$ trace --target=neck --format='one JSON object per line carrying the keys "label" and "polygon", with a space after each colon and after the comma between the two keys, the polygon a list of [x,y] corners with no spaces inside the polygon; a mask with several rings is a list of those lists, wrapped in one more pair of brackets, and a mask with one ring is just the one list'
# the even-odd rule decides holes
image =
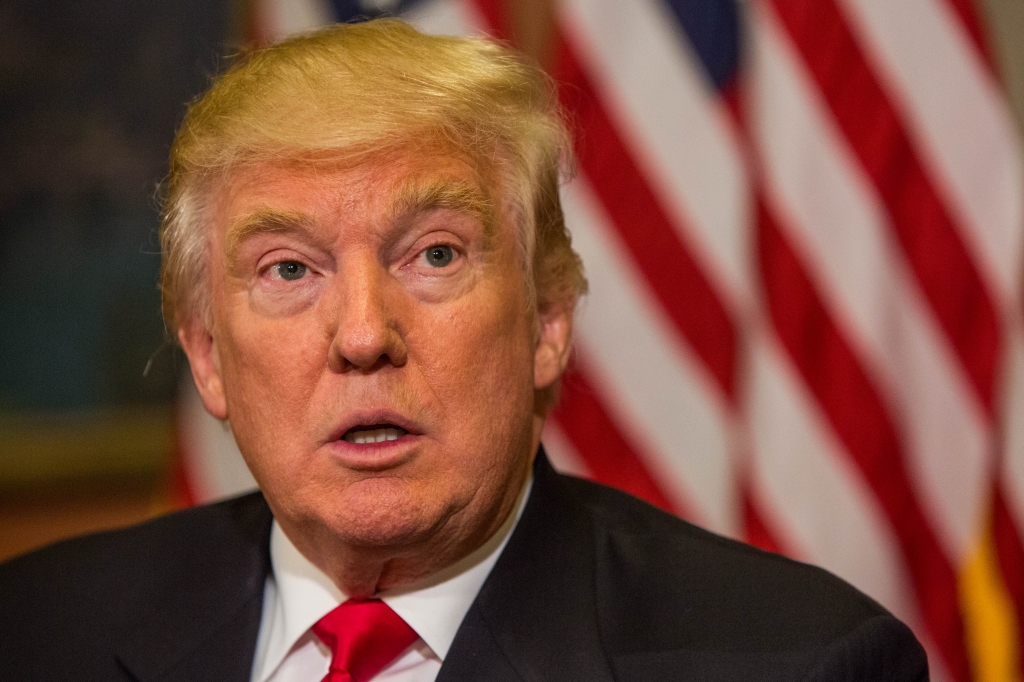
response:
{"label": "neck", "polygon": [[382,592],[429,585],[449,579],[482,561],[498,549],[511,533],[522,510],[531,487],[532,474],[528,472],[526,479],[516,490],[516,494],[499,507],[492,522],[481,526],[477,532],[458,539],[443,540],[441,532],[431,537],[431,541],[397,547],[378,547],[352,546],[339,541],[332,534],[300,526],[298,532],[283,519],[278,519],[278,524],[295,546],[309,561],[326,575],[346,597],[358,599],[370,598]]}

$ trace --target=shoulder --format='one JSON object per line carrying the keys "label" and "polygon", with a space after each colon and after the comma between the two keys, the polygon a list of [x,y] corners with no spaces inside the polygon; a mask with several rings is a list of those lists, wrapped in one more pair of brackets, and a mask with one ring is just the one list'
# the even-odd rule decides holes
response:
{"label": "shoulder", "polygon": [[[596,541],[596,582],[602,633],[614,656],[619,656],[619,664],[643,667],[655,664],[669,667],[647,670],[651,674],[677,674],[680,652],[686,652],[684,670],[691,673],[728,670],[734,679],[744,678],[737,666],[771,667],[798,668],[805,672],[840,660],[845,672],[854,664],[884,664],[890,672],[906,667],[907,673],[894,679],[916,679],[927,671],[923,653],[910,631],[875,601],[827,571],[708,532],[619,491],[570,477],[562,477],[564,489],[591,519]],[[870,656],[864,655],[873,645],[879,650]],[[849,662],[842,658],[859,651]]]}
{"label": "shoulder", "polygon": [[656,586],[661,596],[674,595],[693,603],[697,594],[704,600],[714,600],[720,613],[724,606],[741,606],[747,617],[757,617],[762,610],[783,617],[801,616],[813,619],[824,611],[833,611],[830,617],[820,618],[826,624],[845,618],[860,619],[886,612],[876,602],[827,571],[715,534],[660,510],[629,495],[601,485],[564,476],[563,481],[575,500],[587,510],[598,539],[598,553],[604,560],[598,565],[610,582],[638,586],[638,591],[647,592]]}
{"label": "shoulder", "polygon": [[161,617],[174,616],[165,611],[203,601],[245,573],[259,573],[259,566],[265,566],[271,514],[261,494],[256,493],[218,503],[170,514],[133,527],[70,539],[0,564],[0,659],[24,658],[23,654],[38,655],[46,650],[46,642],[74,642],[81,651],[103,649],[105,642],[162,610]]}
{"label": "shoulder", "polygon": [[[197,568],[233,546],[250,544],[258,535],[269,532],[270,514],[261,493],[257,492],[220,502],[168,514],[131,527],[82,536],[59,542],[0,564],[0,603],[13,599],[25,591],[42,593],[88,591],[92,584],[102,582],[117,584],[126,576],[138,581],[141,572],[150,574],[167,570],[180,570],[172,567]],[[64,583],[59,579],[75,575],[75,579]]]}

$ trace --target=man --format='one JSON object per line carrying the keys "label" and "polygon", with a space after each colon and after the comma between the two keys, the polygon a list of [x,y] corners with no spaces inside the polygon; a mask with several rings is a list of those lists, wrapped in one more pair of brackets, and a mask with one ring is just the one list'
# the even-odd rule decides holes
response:
{"label": "man", "polygon": [[3,679],[292,680],[736,680],[927,679],[925,655],[908,630],[871,600],[824,572],[708,534],[623,494],[553,473],[540,448],[541,430],[569,357],[573,310],[586,284],[563,223],[556,187],[570,153],[548,81],[504,48],[479,40],[427,37],[394,20],[329,28],[258,52],[231,69],[189,110],[173,148],[163,230],[165,316],[185,351],[206,409],[229,423],[262,493],[160,519],[138,528],[69,541],[0,568],[0,675]]}

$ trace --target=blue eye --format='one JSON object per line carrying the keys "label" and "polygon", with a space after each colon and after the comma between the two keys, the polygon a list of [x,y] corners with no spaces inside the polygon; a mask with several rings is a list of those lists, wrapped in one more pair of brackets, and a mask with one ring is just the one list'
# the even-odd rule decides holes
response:
{"label": "blue eye", "polygon": [[274,266],[282,280],[292,281],[300,279],[305,275],[307,270],[306,266],[301,263],[294,261],[285,261]]}
{"label": "blue eye", "polygon": [[429,248],[423,252],[425,259],[430,266],[439,268],[446,266],[451,263],[454,257],[454,252],[451,247],[443,245],[437,245]]}

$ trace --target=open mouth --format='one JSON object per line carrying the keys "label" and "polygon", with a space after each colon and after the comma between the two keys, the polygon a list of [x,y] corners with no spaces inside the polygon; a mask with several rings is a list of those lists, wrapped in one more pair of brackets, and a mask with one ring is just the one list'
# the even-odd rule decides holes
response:
{"label": "open mouth", "polygon": [[359,425],[350,429],[343,434],[342,439],[349,443],[358,444],[363,444],[378,443],[397,440],[403,436],[407,435],[408,431],[395,425],[384,423],[385,424],[363,425]]}

